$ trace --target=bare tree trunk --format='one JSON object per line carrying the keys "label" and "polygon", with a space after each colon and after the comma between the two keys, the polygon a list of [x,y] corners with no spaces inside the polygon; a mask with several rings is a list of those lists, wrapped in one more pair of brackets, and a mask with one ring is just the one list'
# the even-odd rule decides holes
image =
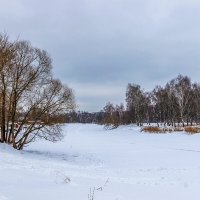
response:
{"label": "bare tree trunk", "polygon": [[4,75],[2,75],[2,79],[3,87],[4,87],[2,91],[2,100],[1,104],[2,103],[1,118],[1,142],[4,143],[6,138],[5,137],[5,131],[6,133],[5,126],[5,98],[6,94],[5,89],[5,80]]}

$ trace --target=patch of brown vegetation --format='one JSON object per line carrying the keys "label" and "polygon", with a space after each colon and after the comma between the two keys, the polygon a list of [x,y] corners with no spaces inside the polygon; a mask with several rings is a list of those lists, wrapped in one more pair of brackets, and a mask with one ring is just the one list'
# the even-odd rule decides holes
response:
{"label": "patch of brown vegetation", "polygon": [[144,127],[140,130],[142,131],[150,133],[165,133],[166,131],[162,128],[155,126],[147,126],[145,127]]}
{"label": "patch of brown vegetation", "polygon": [[152,133],[167,133],[178,132],[182,132],[184,131],[189,134],[193,134],[200,133],[200,126],[198,127],[199,126],[195,126],[179,127],[181,126],[173,127],[166,127],[150,126],[146,126],[141,128],[141,132]]}
{"label": "patch of brown vegetation", "polygon": [[195,125],[195,127],[189,126],[190,127],[185,127],[184,131],[185,129],[185,133],[186,132],[190,134],[193,134],[200,133],[200,127],[196,127]]}

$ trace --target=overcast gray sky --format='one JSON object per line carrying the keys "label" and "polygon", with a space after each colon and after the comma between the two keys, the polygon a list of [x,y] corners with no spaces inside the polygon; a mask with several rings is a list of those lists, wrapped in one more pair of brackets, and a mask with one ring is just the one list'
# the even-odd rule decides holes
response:
{"label": "overcast gray sky", "polygon": [[149,90],[153,89],[155,85],[159,84],[164,85],[167,81],[181,73],[181,74],[190,76],[193,81],[200,81],[200,0],[0,0],[0,32],[6,31],[14,40],[20,35],[20,39],[30,40],[33,45],[47,50],[50,54],[53,60],[54,74],[75,91],[77,103],[80,110],[93,111],[98,111],[109,101],[116,103],[124,102],[127,83],[136,83],[141,85],[144,89]]}

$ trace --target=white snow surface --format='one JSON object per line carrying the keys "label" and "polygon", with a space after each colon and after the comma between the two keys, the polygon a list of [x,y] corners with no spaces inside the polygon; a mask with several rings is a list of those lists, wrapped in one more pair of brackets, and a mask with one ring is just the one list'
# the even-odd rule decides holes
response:
{"label": "white snow surface", "polygon": [[[154,134],[141,133],[140,128],[133,126],[122,126],[113,130],[105,130],[101,125],[83,124],[68,124],[63,126],[65,137],[61,142],[53,143],[46,141],[38,141],[33,143],[22,151],[13,150],[12,148],[4,144],[0,144],[0,200],[38,200],[42,199],[55,200],[161,200],[200,200],[200,134],[192,135],[188,135],[184,133]],[[88,198],[89,191],[94,194],[94,198]]]}

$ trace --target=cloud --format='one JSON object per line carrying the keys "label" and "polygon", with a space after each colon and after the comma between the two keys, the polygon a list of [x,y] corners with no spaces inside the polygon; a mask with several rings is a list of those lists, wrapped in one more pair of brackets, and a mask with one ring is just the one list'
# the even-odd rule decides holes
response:
{"label": "cloud", "polygon": [[198,72],[200,65],[200,30],[199,26],[200,16],[200,2],[197,0],[176,0],[172,1],[164,0],[162,1],[156,0],[67,0],[49,1],[45,0],[41,1],[37,0],[14,0],[10,2],[6,0],[0,0],[1,5],[0,10],[0,16],[2,31],[6,30],[13,40],[20,35],[20,38],[30,40],[33,45],[46,49],[51,55],[54,61],[54,70],[55,76],[59,78],[75,90],[80,109],[93,111],[98,110],[107,101],[113,101],[117,103],[124,101],[126,85],[131,82],[140,84],[144,88],[151,90],[157,84],[163,85],[167,81],[180,73],[184,75],[189,75],[194,81],[198,81],[199,76]]}

